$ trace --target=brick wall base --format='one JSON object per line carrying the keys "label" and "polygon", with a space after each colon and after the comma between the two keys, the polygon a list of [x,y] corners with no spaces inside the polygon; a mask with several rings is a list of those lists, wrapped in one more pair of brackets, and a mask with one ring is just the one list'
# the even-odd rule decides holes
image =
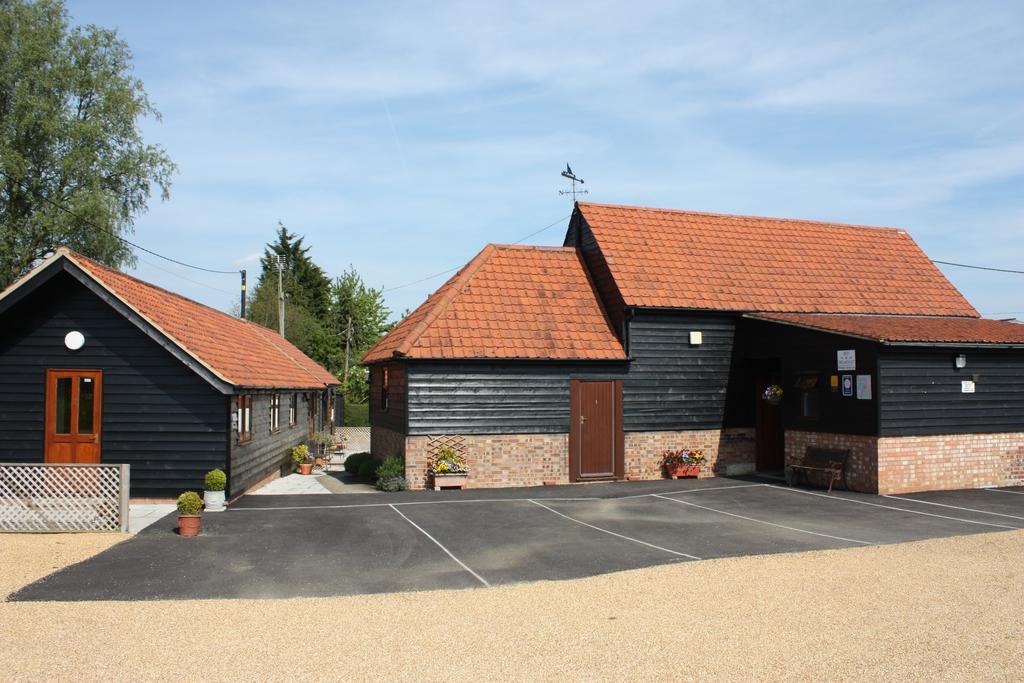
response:
{"label": "brick wall base", "polygon": [[646,480],[663,478],[662,454],[665,450],[694,449],[702,450],[705,456],[705,463],[701,470],[700,478],[754,472],[754,429],[717,429],[710,430],[665,431],[657,432],[626,432],[625,437],[625,471],[627,478]]}
{"label": "brick wall base", "polygon": [[370,451],[378,460],[382,460],[387,457],[394,455],[404,456],[406,440],[405,434],[379,426],[372,426],[370,436]]}
{"label": "brick wall base", "polygon": [[[550,481],[557,484],[568,484],[568,434],[509,434],[505,435],[468,435],[464,437],[470,471],[467,488],[482,488],[526,486],[538,486]],[[405,439],[405,463],[406,477],[411,489],[422,489],[429,485],[427,466],[429,436],[410,436]]]}
{"label": "brick wall base", "polygon": [[878,438],[874,436],[854,435],[786,430],[785,435],[785,465],[802,464],[807,447],[850,450],[851,454],[846,466],[846,486],[852,490],[873,493],[878,493]]}
{"label": "brick wall base", "polygon": [[928,436],[884,437],[878,439],[878,488],[880,493],[891,494],[920,491],[1024,485],[1024,433],[990,433]]}
{"label": "brick wall base", "polygon": [[883,494],[894,494],[926,491],[1024,485],[1024,433],[964,434],[929,436],[882,437],[794,431],[786,431],[786,464],[800,464],[808,446],[851,450],[846,470],[848,487],[853,490]]}
{"label": "brick wall base", "polygon": [[[497,487],[538,486],[546,483],[569,484],[568,457],[568,434],[510,434],[498,435],[464,436],[470,473],[467,487],[478,488]],[[625,434],[625,472],[628,479],[662,479],[661,456],[663,450],[685,448],[704,450],[707,464],[702,468],[701,477],[740,473],[753,470],[754,437],[752,428],[670,432],[629,432]],[[410,436],[405,439],[406,476],[411,488],[422,489],[429,485],[426,463],[429,457],[427,436]]]}

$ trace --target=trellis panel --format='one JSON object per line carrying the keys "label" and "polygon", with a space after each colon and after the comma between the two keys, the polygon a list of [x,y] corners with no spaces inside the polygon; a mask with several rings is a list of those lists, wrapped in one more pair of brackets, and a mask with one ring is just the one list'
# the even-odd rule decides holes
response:
{"label": "trellis panel", "polygon": [[129,466],[124,464],[40,464],[0,463],[0,532],[63,532],[128,531]]}

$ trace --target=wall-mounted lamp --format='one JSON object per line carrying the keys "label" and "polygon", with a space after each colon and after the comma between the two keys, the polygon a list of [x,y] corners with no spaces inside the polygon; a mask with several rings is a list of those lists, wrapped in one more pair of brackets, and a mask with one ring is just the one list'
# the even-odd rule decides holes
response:
{"label": "wall-mounted lamp", "polygon": [[85,341],[84,335],[78,331],[69,331],[64,338],[64,343],[67,349],[74,351],[81,349],[84,345]]}
{"label": "wall-mounted lamp", "polygon": [[690,345],[702,345],[702,331],[689,331],[689,341]]}
{"label": "wall-mounted lamp", "polygon": [[960,354],[955,357],[954,362],[955,368],[960,369],[965,368],[967,363],[967,359],[965,354]]}

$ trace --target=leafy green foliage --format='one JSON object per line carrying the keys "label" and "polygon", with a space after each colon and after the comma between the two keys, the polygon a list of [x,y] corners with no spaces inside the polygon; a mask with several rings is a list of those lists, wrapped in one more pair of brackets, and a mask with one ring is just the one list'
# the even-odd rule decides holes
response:
{"label": "leafy green foliage", "polygon": [[94,26],[69,27],[69,16],[61,0],[0,0],[0,290],[63,244],[115,267],[135,262],[130,248],[116,236],[132,233],[136,216],[145,211],[152,188],[159,188],[161,197],[166,200],[175,167],[161,146],[144,144],[138,122],[145,117],[160,118],[138,79],[131,74],[132,56],[128,46],[114,31]]}
{"label": "leafy green foliage", "polygon": [[188,491],[182,493],[177,500],[177,506],[179,515],[199,515],[202,509],[203,501],[197,493],[192,491]]}
{"label": "leafy green foliage", "polygon": [[373,459],[373,457],[370,453],[364,452],[352,454],[346,458],[344,465],[344,467],[347,473],[357,475],[362,464]]}
{"label": "leafy green foliage", "polygon": [[308,461],[310,456],[308,447],[305,443],[292,448],[290,453],[291,461],[297,466]]}
{"label": "leafy green foliage", "polygon": [[377,478],[376,483],[376,487],[381,490],[390,492],[408,489],[407,482],[404,477],[404,459],[397,455],[386,458],[379,466],[376,473]]}
{"label": "leafy green foliage", "polygon": [[375,459],[372,458],[360,464],[357,476],[361,481],[369,483],[375,481],[377,477],[377,471],[381,464]]}
{"label": "leafy green foliage", "polygon": [[227,482],[226,474],[221,469],[215,469],[205,474],[205,490],[210,491],[221,491],[225,490]]}
{"label": "leafy green foliage", "polygon": [[[355,269],[350,266],[349,270],[335,280],[331,287],[331,302],[330,317],[334,329],[340,330],[339,342],[340,348],[336,364],[329,368],[343,380],[343,390],[348,401],[355,403],[366,403],[368,399],[368,376],[365,368],[360,365],[360,358],[392,327],[387,323],[391,311],[384,305],[382,290],[367,287]],[[349,373],[345,376],[344,349],[346,338],[349,342]],[[348,327],[351,321],[351,335],[349,338]]]}
{"label": "leafy green foliage", "polygon": [[369,426],[368,407],[368,403],[357,403],[345,402],[344,424],[348,427],[364,427]]}

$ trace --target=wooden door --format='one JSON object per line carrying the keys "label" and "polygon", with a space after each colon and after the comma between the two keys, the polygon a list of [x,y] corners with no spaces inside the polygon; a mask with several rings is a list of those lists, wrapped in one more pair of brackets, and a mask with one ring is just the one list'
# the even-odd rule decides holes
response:
{"label": "wooden door", "polygon": [[46,380],[45,462],[62,463],[99,463],[101,458],[102,390],[102,372],[98,370],[62,370],[48,369]]}
{"label": "wooden door", "polygon": [[590,381],[572,380],[571,385],[570,479],[575,480],[623,478],[623,435],[621,421],[621,381]]}
{"label": "wooden door", "polygon": [[763,393],[767,387],[776,382],[774,377],[764,376],[757,378],[755,382],[756,392],[754,398],[756,402],[755,417],[755,433],[756,467],[758,471],[781,471],[784,467],[784,433],[782,409],[782,404],[773,404],[763,399]]}

